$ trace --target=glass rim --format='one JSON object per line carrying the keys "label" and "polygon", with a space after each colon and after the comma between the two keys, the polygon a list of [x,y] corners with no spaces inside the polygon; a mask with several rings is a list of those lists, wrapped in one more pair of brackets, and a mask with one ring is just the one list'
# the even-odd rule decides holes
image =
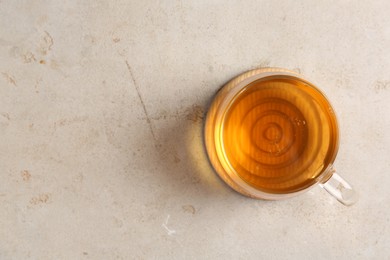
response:
{"label": "glass rim", "polygon": [[[210,120],[214,119],[214,122],[211,122],[212,132],[214,135],[212,138],[205,136],[206,146],[208,153],[217,153],[215,157],[219,162],[210,160],[219,176],[223,178],[228,185],[239,192],[252,197],[264,199],[276,200],[294,196],[302,193],[322,182],[326,181],[330,176],[328,174],[331,170],[339,149],[339,129],[337,116],[327,96],[315,85],[298,73],[288,70],[280,68],[263,68],[249,71],[242,74],[232,80],[223,86],[214,99],[207,114],[206,121],[206,127],[210,124]],[[223,129],[224,120],[230,106],[238,96],[245,91],[247,86],[257,81],[264,81],[273,78],[280,78],[280,77],[293,79],[302,82],[320,94],[326,102],[332,112],[327,114],[332,117],[334,124],[335,143],[332,154],[329,159],[329,163],[324,168],[312,184],[307,187],[290,192],[282,193],[274,193],[265,191],[257,188],[248,183],[237,174],[233,167],[229,166],[229,161],[225,154],[222,159],[215,147],[217,143],[221,142],[222,135],[215,129],[217,125],[220,125],[219,130]],[[214,148],[210,147],[212,141],[214,141]],[[208,135],[207,130],[205,127],[205,135]],[[231,170],[225,169],[228,165]],[[235,174],[227,174],[231,172]],[[226,162],[221,162],[223,159]]]}

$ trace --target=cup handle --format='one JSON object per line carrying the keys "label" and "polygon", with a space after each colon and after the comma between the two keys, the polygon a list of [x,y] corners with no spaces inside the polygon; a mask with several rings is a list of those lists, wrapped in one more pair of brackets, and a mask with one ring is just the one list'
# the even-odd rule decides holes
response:
{"label": "cup handle", "polygon": [[357,202],[358,198],[358,194],[357,193],[348,182],[341,177],[341,176],[337,174],[335,170],[332,167],[331,172],[331,176],[328,180],[323,183],[320,183],[320,186],[323,188],[334,197],[341,203],[347,206],[350,206]]}

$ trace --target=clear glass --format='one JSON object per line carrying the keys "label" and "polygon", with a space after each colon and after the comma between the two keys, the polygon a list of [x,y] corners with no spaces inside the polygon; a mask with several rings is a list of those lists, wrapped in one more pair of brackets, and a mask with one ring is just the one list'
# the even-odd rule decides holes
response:
{"label": "clear glass", "polygon": [[[334,171],[333,164],[337,154],[339,141],[337,119],[330,104],[323,93],[311,83],[295,72],[279,68],[265,68],[249,71],[237,77],[225,85],[217,94],[210,107],[206,118],[205,131],[205,144],[210,161],[218,175],[232,188],[243,195],[258,199],[277,200],[289,198],[303,193],[318,184],[345,205],[352,205],[357,199],[356,193],[349,184]],[[284,184],[279,184],[275,178],[272,183],[253,181],[256,169],[256,162],[246,167],[250,173],[247,178],[239,172],[235,156],[240,156],[239,152],[235,154],[235,149],[243,139],[239,139],[242,134],[236,125],[235,121],[229,124],[229,112],[235,100],[243,94],[253,82],[260,82],[266,79],[283,77],[287,80],[295,80],[300,83],[309,96],[314,93],[320,97],[329,114],[329,129],[317,129],[314,133],[327,133],[332,142],[331,150],[320,168],[308,167],[305,172],[307,181],[288,187]],[[261,120],[272,118],[281,124],[285,121],[287,125],[292,122],[301,127],[308,127],[313,125],[309,117],[306,125],[306,121],[300,119],[293,114],[292,118],[286,119],[287,115],[274,119],[278,112],[273,112],[275,107],[271,104],[269,110],[275,114],[258,119],[253,119],[254,129],[260,129],[258,133],[263,133],[262,137],[257,134],[255,139],[261,139],[276,142],[283,137],[279,131],[279,127],[271,122],[269,127],[262,132],[263,125]],[[299,176],[298,167],[290,167],[283,174],[294,176]],[[296,139],[296,132],[302,128],[291,129],[291,126],[286,126],[291,133],[284,134]],[[321,144],[314,142],[305,144],[308,152],[315,143],[321,150]],[[310,110],[302,99],[299,104],[306,107],[305,111],[316,110],[315,106]],[[262,110],[254,95],[253,101],[257,109]],[[316,161],[318,156],[308,157],[306,164],[311,163],[310,158]],[[289,155],[293,158],[300,156],[294,154],[294,148]],[[238,122],[244,121],[238,113],[236,117]],[[268,86],[269,93],[275,92],[272,86]],[[263,143],[257,142],[256,148],[262,148]],[[284,107],[284,113],[294,113],[287,111],[289,107]],[[277,157],[279,151],[274,151],[273,157]],[[231,140],[225,138],[228,134],[232,136]],[[264,175],[259,178],[265,180],[268,175]],[[271,172],[268,174],[282,174],[279,172]],[[283,88],[280,95],[285,96]],[[228,131],[228,127],[233,128],[232,132]],[[232,149],[226,149],[228,143]],[[271,150],[272,146],[264,146]],[[290,179],[284,183],[291,183]],[[313,134],[308,134],[308,139]],[[274,158],[268,158],[271,162]],[[295,98],[293,92],[291,96]],[[321,123],[316,123],[321,127]],[[324,154],[320,150],[319,154]]]}
{"label": "clear glass", "polygon": [[326,182],[322,183],[319,185],[323,188],[340,202],[345,205],[348,206],[352,205],[357,202],[358,198],[358,194],[357,193],[347,181],[345,180],[332,169],[331,170],[331,177]]}

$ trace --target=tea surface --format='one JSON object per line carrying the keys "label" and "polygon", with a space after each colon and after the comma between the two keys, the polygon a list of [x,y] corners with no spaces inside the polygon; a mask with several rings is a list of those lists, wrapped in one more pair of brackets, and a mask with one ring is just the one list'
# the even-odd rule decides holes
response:
{"label": "tea surface", "polygon": [[286,193],[301,190],[315,183],[317,178],[328,165],[334,157],[337,150],[338,131],[335,117],[329,104],[323,95],[318,91],[304,82],[291,77],[271,77],[250,83],[231,102],[224,116],[221,129],[222,133],[222,150],[233,172],[239,176],[250,185],[262,191],[273,193]]}

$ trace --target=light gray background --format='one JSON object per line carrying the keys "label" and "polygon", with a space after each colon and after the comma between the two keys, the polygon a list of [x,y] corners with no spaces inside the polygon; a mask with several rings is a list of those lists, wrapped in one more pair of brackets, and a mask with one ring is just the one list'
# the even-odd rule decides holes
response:
{"label": "light gray background", "polygon": [[[390,182],[389,167],[390,125],[389,121],[390,101],[390,1],[92,1],[1,0],[0,8],[0,259],[208,259],[357,259],[390,259]],[[299,71],[323,90],[332,102],[340,120],[341,142],[336,166],[340,174],[353,183],[360,195],[360,201],[352,207],[344,207],[318,187],[303,195],[286,201],[268,202],[253,200],[235,193],[218,178],[207,161],[202,141],[203,116],[213,96],[220,87],[233,77],[247,70],[265,66],[278,66]]]}

